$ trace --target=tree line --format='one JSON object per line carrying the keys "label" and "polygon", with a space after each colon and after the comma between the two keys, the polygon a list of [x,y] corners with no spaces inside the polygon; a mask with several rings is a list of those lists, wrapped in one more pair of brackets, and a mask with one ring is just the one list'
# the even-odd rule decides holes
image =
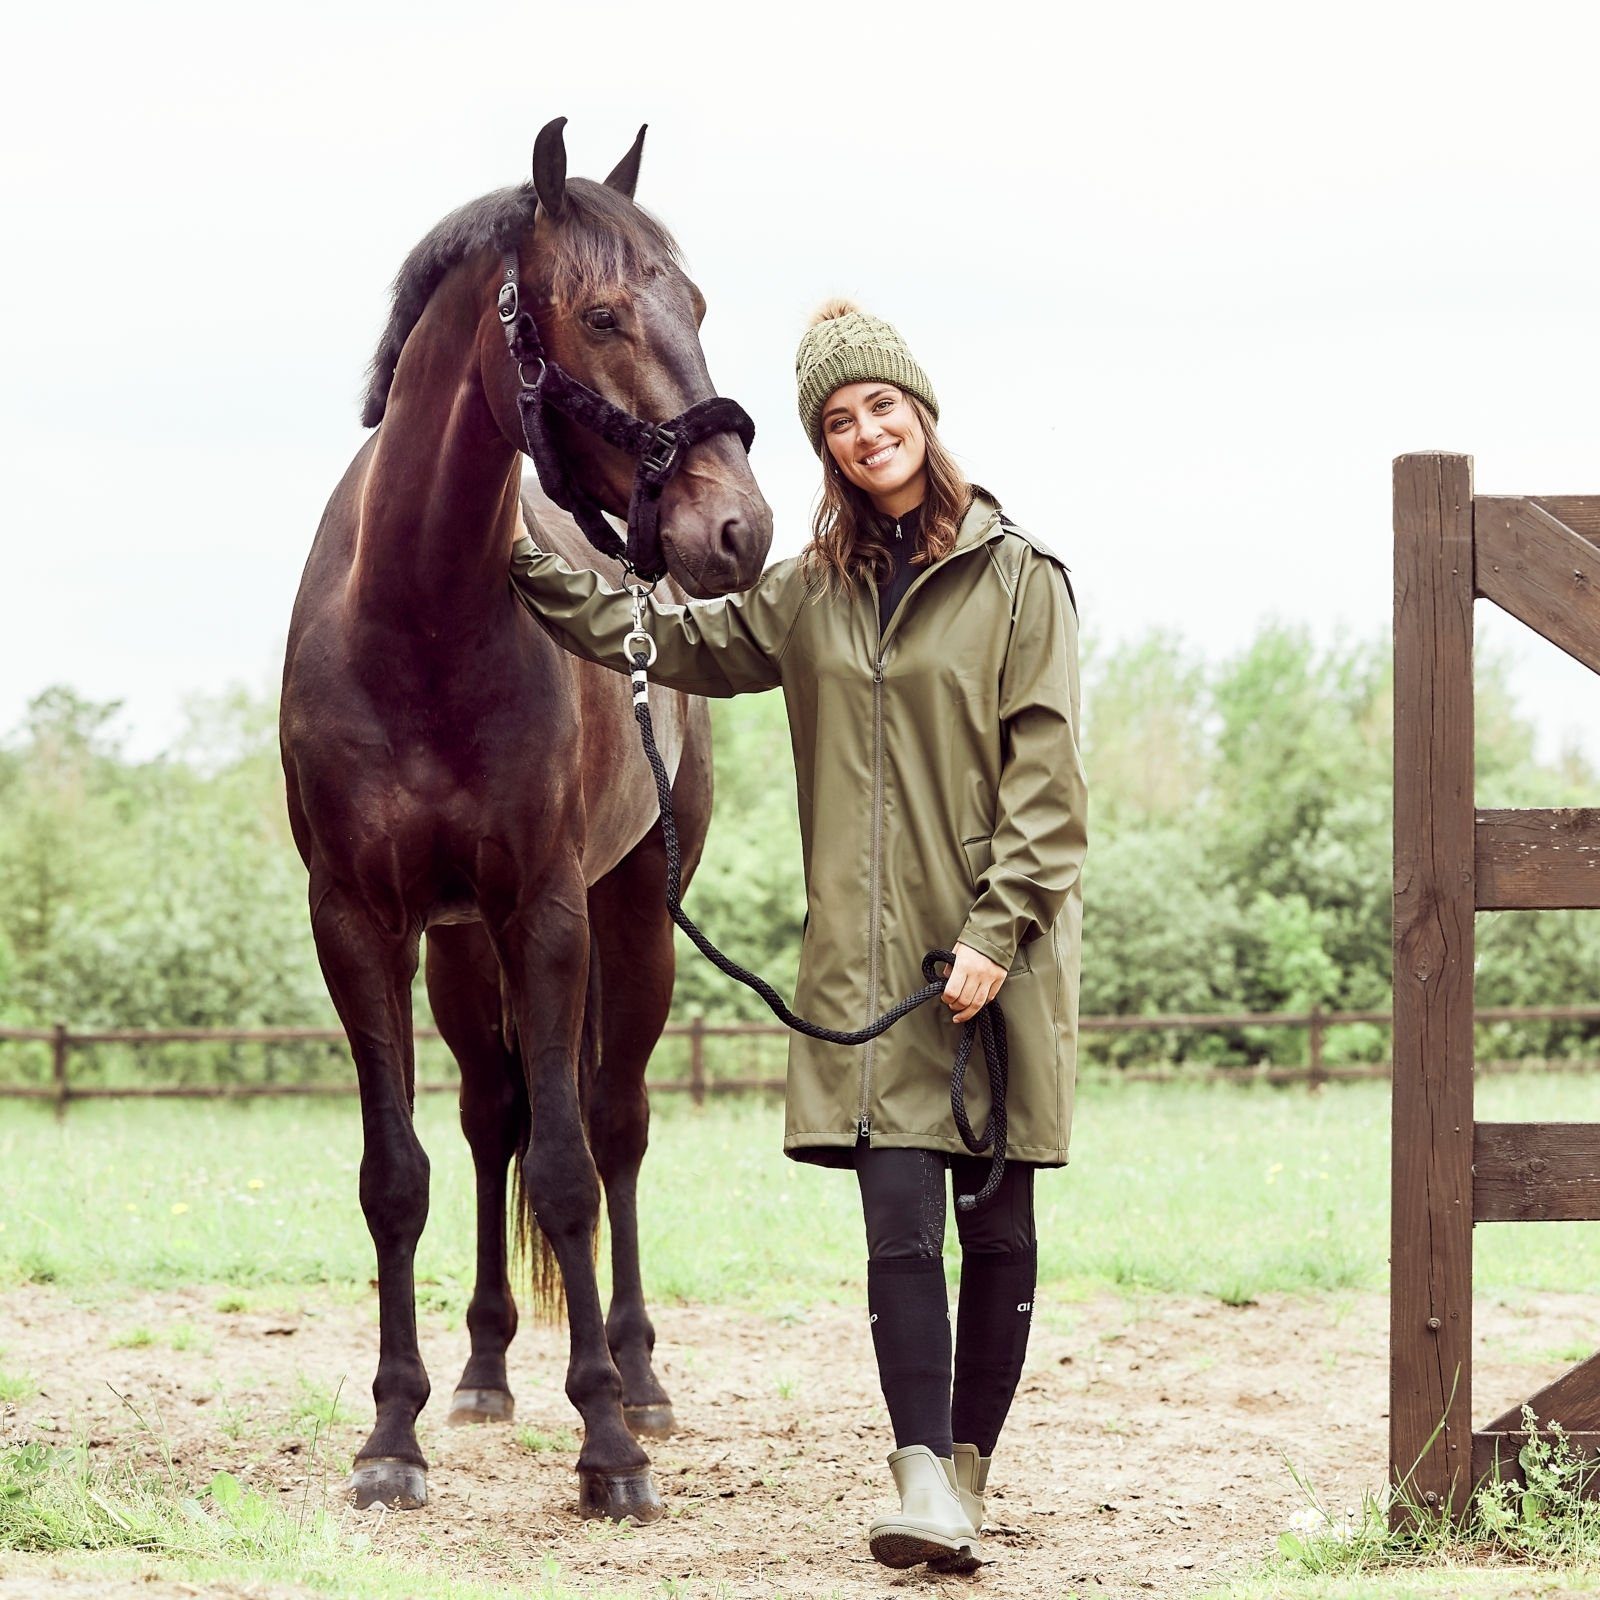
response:
{"label": "tree line", "polygon": [[[1319,646],[1305,629],[1271,623],[1235,656],[1209,663],[1169,633],[1084,651],[1084,739],[1091,794],[1082,1008],[1091,1014],[1388,1008],[1390,994],[1391,677],[1387,640],[1344,638]],[[121,707],[57,686],[40,693],[0,745],[0,1023],[16,1026],[135,1027],[328,1025],[332,1019],[306,920],[304,872],[288,833],[271,700],[239,690],[193,699],[172,747],[155,759],[131,759],[119,733]],[[787,724],[779,695],[714,702],[716,796],[710,840],[685,905],[716,943],[788,994],[797,968],[804,895]],[[1600,918],[1548,911],[1479,917],[1479,1005],[1572,1004],[1599,998]],[[1532,725],[1513,703],[1505,661],[1479,656],[1477,683],[1479,805],[1593,805],[1600,777],[1576,751],[1540,761]],[[1285,1030],[1242,1029],[1202,1034],[1097,1036],[1090,1054],[1116,1064],[1182,1058],[1224,1064],[1303,1059],[1304,1041]],[[762,1001],[716,971],[680,936],[675,1016],[769,1021]],[[1502,1024],[1480,1031],[1481,1055],[1599,1055],[1588,1024]],[[141,1070],[188,1077],[252,1070],[248,1049],[210,1048],[141,1059]],[[1350,1026],[1329,1033],[1329,1062],[1385,1059],[1387,1030]],[[329,1076],[338,1052],[310,1050],[273,1070]],[[0,1076],[38,1075],[42,1058],[0,1050]]]}

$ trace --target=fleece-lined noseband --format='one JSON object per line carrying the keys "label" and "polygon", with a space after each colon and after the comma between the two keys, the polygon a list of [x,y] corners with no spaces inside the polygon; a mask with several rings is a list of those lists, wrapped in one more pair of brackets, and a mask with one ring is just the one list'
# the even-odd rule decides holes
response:
{"label": "fleece-lined noseband", "polygon": [[[621,562],[628,572],[650,583],[667,571],[658,530],[662,492],[694,445],[718,432],[734,431],[749,451],[754,435],[754,422],[737,402],[719,395],[697,402],[667,422],[650,425],[579,382],[546,355],[532,314],[521,306],[518,255],[513,249],[503,256],[504,274],[496,305],[520,384],[517,401],[526,453],[533,462],[546,496],[571,513],[596,550]],[[625,545],[605,519],[599,504],[574,482],[552,439],[547,408],[551,408],[639,460],[627,517],[628,538]]]}

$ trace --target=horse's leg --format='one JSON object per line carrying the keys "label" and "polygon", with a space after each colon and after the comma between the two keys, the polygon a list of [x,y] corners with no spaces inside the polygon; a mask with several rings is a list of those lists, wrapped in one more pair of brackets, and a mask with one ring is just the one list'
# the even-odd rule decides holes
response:
{"label": "horse's leg", "polygon": [[651,1520],[663,1514],[646,1455],[627,1428],[621,1409],[621,1380],[608,1348],[592,1249],[599,1216],[599,1178],[584,1132],[576,1077],[590,956],[585,886],[576,860],[555,870],[521,908],[494,928],[496,947],[508,977],[529,1098],[531,1133],[522,1173],[524,1196],[559,1266],[567,1304],[570,1338],[566,1392],[583,1420],[584,1436],[577,1464],[582,1516]]}
{"label": "horse's leg", "polygon": [[413,1280],[414,1251],[427,1217],[429,1163],[413,1127],[414,1075],[411,984],[417,965],[417,932],[385,932],[367,907],[338,889],[319,893],[313,883],[312,922],[318,956],[332,1000],[348,1036],[358,1075],[364,1138],[359,1185],[361,1203],[377,1255],[381,1352],[373,1385],[376,1425],[358,1454],[349,1489],[358,1508],[382,1502],[398,1509],[415,1509],[426,1502],[426,1464],[415,1433],[415,1420],[430,1393],[429,1381],[418,1349]]}
{"label": "horse's leg", "polygon": [[612,1298],[606,1323],[609,1347],[622,1377],[624,1416],[637,1437],[664,1437],[675,1427],[671,1403],[651,1365],[655,1331],[647,1311],[641,1277],[637,1209],[637,1179],[648,1141],[649,1107],[644,1071],[667,1018],[673,989],[675,963],[671,922],[664,907],[665,856],[659,822],[632,852],[590,891],[590,909],[602,971],[602,1044],[598,1077],[589,1090],[588,1123],[592,1151],[605,1188],[612,1246]]}
{"label": "horse's leg", "polygon": [[453,1424],[511,1420],[515,1410],[506,1372],[506,1351],[519,1322],[507,1270],[507,1193],[509,1168],[528,1118],[519,1055],[506,1045],[502,1026],[499,964],[481,923],[434,927],[427,935],[426,977],[433,1016],[461,1070],[460,1119],[475,1166],[477,1219],[476,1283],[466,1318],[471,1343],[469,1359],[453,1396],[448,1421]]}

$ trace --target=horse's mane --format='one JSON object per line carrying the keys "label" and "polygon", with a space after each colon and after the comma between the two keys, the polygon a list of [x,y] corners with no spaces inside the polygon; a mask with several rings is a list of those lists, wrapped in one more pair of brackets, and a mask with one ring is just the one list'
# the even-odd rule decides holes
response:
{"label": "horse's mane", "polygon": [[[362,426],[371,428],[381,422],[401,350],[436,289],[453,266],[482,249],[507,250],[533,225],[537,200],[531,181],[482,196],[447,215],[410,251],[393,281],[391,314],[369,368],[369,380],[361,415]],[[681,265],[678,246],[664,227],[625,195],[592,180],[567,179],[562,216],[551,225],[553,250],[552,288],[557,300],[568,305],[666,264]]]}

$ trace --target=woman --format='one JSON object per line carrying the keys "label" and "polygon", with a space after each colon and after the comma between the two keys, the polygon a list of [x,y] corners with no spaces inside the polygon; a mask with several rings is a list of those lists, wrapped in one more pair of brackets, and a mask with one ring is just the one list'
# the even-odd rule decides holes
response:
{"label": "woman", "polygon": [[[794,1010],[838,1028],[857,1028],[924,983],[920,961],[930,947],[955,953],[942,995],[949,1023],[964,1023],[1003,991],[1010,1045],[1007,1165],[1000,1191],[977,1211],[956,1213],[963,1258],[953,1357],[942,1257],[947,1166],[963,1194],[981,1186],[989,1160],[967,1154],[950,1114],[949,1075],[957,1033],[926,1005],[859,1050],[794,1036],[790,1044],[784,1150],[793,1158],[855,1169],[865,1211],[871,1332],[897,1447],[889,1458],[902,1509],[870,1525],[872,1553],[889,1566],[977,1567],[989,1461],[1022,1370],[1035,1289],[1033,1169],[1066,1163],[1074,1070],[1086,793],[1078,746],[1077,619],[1060,558],[1006,520],[988,492],[966,483],[934,433],[939,407],[927,376],[891,325],[838,301],[816,316],[796,356],[801,421],[825,468],[812,541],[800,556],[774,563],[749,592],[683,607],[651,603],[648,627],[660,651],[651,676],[669,686],[716,697],[780,687],[786,698],[796,764],[808,905]],[[567,650],[623,672],[629,603],[591,572],[575,571],[522,538],[511,558],[514,591]],[[974,1128],[987,1113],[987,1092],[974,1081],[969,1104]]]}

